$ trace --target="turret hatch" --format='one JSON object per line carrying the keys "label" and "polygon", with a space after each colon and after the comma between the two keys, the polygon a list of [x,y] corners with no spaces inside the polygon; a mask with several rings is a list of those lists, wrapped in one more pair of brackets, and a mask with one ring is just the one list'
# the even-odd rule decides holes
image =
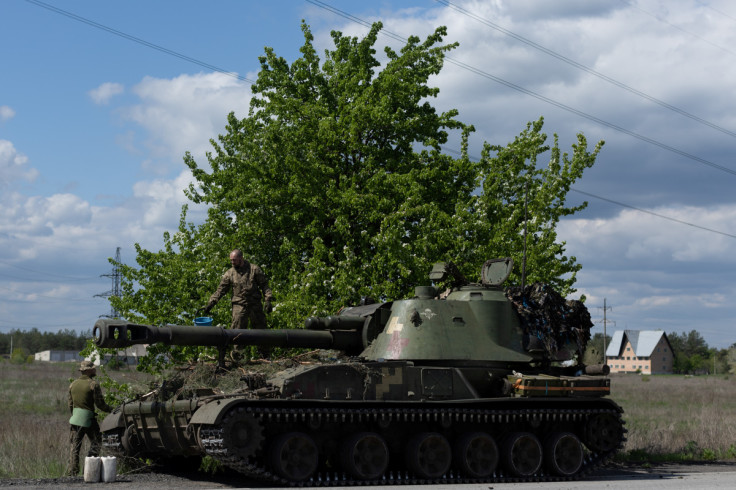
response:
{"label": "turret hatch", "polygon": [[487,260],[482,267],[481,276],[481,283],[485,286],[500,286],[508,278],[512,271],[513,267],[513,259],[509,257],[505,258]]}

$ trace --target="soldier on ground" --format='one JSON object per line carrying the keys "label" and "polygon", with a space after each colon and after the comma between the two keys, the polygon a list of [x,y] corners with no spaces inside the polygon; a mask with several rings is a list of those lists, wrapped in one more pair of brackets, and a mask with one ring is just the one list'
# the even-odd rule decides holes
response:
{"label": "soldier on ground", "polygon": [[69,408],[72,415],[70,419],[70,454],[68,476],[77,476],[79,471],[79,455],[84,437],[88,438],[90,446],[87,456],[98,456],[101,448],[101,432],[95,416],[95,407],[105,412],[111,412],[112,408],[105,403],[99,384],[93,379],[96,374],[96,369],[92,361],[82,361],[79,370],[82,375],[69,386],[68,402]]}
{"label": "soldier on ground", "polygon": [[[217,289],[212,295],[203,310],[206,315],[214,306],[228,291],[232,290],[231,304],[232,308],[232,329],[243,329],[248,328],[263,329],[267,328],[265,313],[272,312],[272,294],[268,284],[268,279],[260,267],[245,260],[241,250],[235,249],[230,254],[231,268],[225,272]],[[270,353],[268,349],[261,348],[258,353],[263,357],[269,357]]]}

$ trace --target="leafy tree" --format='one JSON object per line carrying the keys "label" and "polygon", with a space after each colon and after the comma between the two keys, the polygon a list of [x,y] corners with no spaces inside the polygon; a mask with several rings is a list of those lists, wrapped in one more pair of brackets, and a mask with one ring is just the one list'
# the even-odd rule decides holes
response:
{"label": "leafy tree", "polygon": [[[736,342],[727,349],[726,357],[726,361],[729,367],[729,372],[736,372]],[[728,371],[723,371],[726,372]]]}
{"label": "leafy tree", "polygon": [[15,364],[23,364],[28,362],[29,352],[24,348],[14,348],[12,353],[10,357],[10,361]]}
{"label": "leafy tree", "polygon": [[709,351],[709,360],[707,361],[709,372],[712,374],[726,374],[730,372],[729,357],[729,349],[719,349],[711,348]]}
{"label": "leafy tree", "polygon": [[676,373],[685,374],[693,372],[693,364],[690,357],[680,351],[674,351],[673,370]]}
{"label": "leafy tree", "polygon": [[[467,262],[477,261],[484,256],[512,256],[519,265],[523,256],[525,228],[527,237],[527,260],[528,282],[543,282],[554,285],[564,296],[574,292],[573,285],[581,265],[576,263],[576,258],[565,256],[565,242],[557,242],[556,225],[562,217],[571,215],[587,207],[587,202],[575,207],[565,207],[566,196],[572,183],[582,176],[583,171],[593,165],[603,143],[599,142],[592,153],[587,151],[587,139],[579,133],[571,156],[560,151],[556,134],[552,148],[546,144],[547,136],[542,133],[543,119],[532,123],[512,142],[505,147],[485,144],[480,165],[483,184],[481,195],[477,199],[478,207],[472,233],[473,255]],[[550,150],[547,166],[539,166],[539,157]],[[520,267],[511,279],[520,283]]]}
{"label": "leafy tree", "polygon": [[47,350],[81,350],[86,345],[86,338],[90,337],[91,333],[89,330],[79,333],[69,329],[63,329],[56,332],[41,332],[36,328],[26,331],[18,330],[14,329],[7,333],[0,333],[0,353],[9,353],[11,342],[11,337],[13,346],[25,349],[29,353],[34,353]]}
{"label": "leafy tree", "polygon": [[709,357],[709,351],[707,343],[699,332],[692,330],[689,332],[679,334],[675,332],[668,334],[668,338],[675,354],[680,353],[688,357],[698,355],[702,358],[706,358]]}
{"label": "leafy tree", "polygon": [[714,371],[721,373],[726,373],[729,369],[729,350],[725,349],[720,350],[714,349],[709,349],[707,343],[700,333],[694,329],[687,333],[679,333],[673,332],[667,335],[675,355],[674,366],[675,372],[684,373],[706,370],[711,373]]}
{"label": "leafy tree", "polygon": [[[388,300],[407,296],[416,284],[426,284],[432,262],[453,261],[468,278],[475,279],[482,263],[489,258],[509,256],[521,263],[525,222],[528,234],[528,279],[553,284],[564,296],[574,292],[575,274],[581,268],[574,257],[565,256],[565,243],[558,241],[555,230],[559,219],[586,206],[565,207],[568,189],[594,162],[603,142],[589,152],[584,136],[580,134],[570,156],[559,149],[557,136],[550,147],[540,117],[507,146],[485,144],[479,162],[468,156],[468,143],[473,127],[457,120],[457,110],[438,113],[430,103],[439,90],[428,85],[429,78],[441,71],[445,54],[457,44],[441,44],[447,30],[442,26],[423,41],[413,36],[399,52],[385,47],[386,64],[381,66],[374,47],[382,25],[377,22],[362,40],[332,32],[334,48],[318,58],[308,26],[302,25],[305,41],[299,58],[290,64],[268,47],[260,59],[261,67],[248,115],[241,120],[231,113],[227,118],[226,133],[211,142],[214,149],[208,156],[208,168],[202,167],[187,152],[185,159],[197,182],[186,191],[191,201],[208,205],[207,222],[197,226],[187,222],[184,206],[177,233],[165,233],[163,249],[154,253],[136,245],[137,267],[120,265],[123,296],[110,300],[126,319],[154,324],[191,322],[197,308],[203,306],[227,267],[228,251],[239,247],[270,276],[276,307],[269,320],[272,327],[296,327],[309,315],[332,313],[364,296]],[[456,159],[441,152],[451,130],[462,135],[462,154]],[[229,305],[223,300],[212,313],[217,324],[229,324]],[[176,356],[192,356],[197,349],[174,349]],[[511,281],[520,282],[520,266]],[[153,353],[167,350],[159,345]]]}
{"label": "leafy tree", "polygon": [[[584,363],[589,365],[596,364],[603,364],[605,351],[604,344],[604,337],[602,333],[595,333],[588,342],[584,358]],[[606,339],[605,346],[610,345],[611,340],[611,336],[606,335],[605,338]]]}

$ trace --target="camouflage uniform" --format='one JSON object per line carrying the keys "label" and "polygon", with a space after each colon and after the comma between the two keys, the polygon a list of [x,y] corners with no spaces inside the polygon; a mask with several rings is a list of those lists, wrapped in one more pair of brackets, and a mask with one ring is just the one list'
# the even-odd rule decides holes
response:
{"label": "camouflage uniform", "polygon": [[[261,301],[262,296],[269,311],[271,306],[272,294],[268,284],[268,279],[260,267],[244,260],[239,266],[234,266],[225,272],[217,289],[210,299],[203,311],[207,312],[232,288],[232,297],[231,301],[232,311],[231,329],[244,329],[250,327],[256,329],[267,329],[265,313]],[[261,357],[266,358],[270,357],[270,349],[263,347],[259,347],[258,352]],[[233,349],[237,356],[238,349],[236,345]]]}
{"label": "camouflage uniform", "polygon": [[260,329],[266,329],[266,318],[261,301],[262,295],[266,303],[270,305],[272,298],[272,294],[268,284],[268,279],[259,266],[246,261],[240,266],[230,268],[223,276],[219,286],[208,302],[204,311],[208,311],[232,288],[232,321],[231,328],[236,329],[248,328],[249,320],[251,328]]}
{"label": "camouflage uniform", "polygon": [[[91,361],[82,361],[80,368],[83,375],[72,383],[69,388],[68,403],[70,413],[76,408],[81,408],[94,412],[96,407],[105,412],[111,412],[112,408],[105,402],[99,385],[93,378],[94,374],[88,372],[95,369]],[[84,437],[87,436],[90,442],[90,446],[87,456],[98,456],[101,448],[101,434],[97,420],[93,416],[90,427],[86,427],[70,424],[70,453],[68,474],[75,477],[79,471],[79,455]]]}

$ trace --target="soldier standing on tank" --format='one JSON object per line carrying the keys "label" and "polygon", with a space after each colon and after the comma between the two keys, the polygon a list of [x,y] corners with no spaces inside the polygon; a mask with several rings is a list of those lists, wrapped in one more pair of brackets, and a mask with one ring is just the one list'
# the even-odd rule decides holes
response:
{"label": "soldier standing on tank", "polygon": [[[232,329],[247,329],[249,322],[252,329],[267,329],[265,313],[272,312],[272,294],[268,284],[268,279],[260,267],[245,260],[241,250],[236,249],[231,252],[229,257],[232,267],[225,272],[217,289],[203,310],[207,315],[214,306],[228,291],[232,289],[232,297],[231,301],[232,309]],[[270,355],[270,349],[259,348],[258,352],[260,356],[267,359]],[[260,302],[263,297],[263,306]]]}
{"label": "soldier standing on tank", "polygon": [[112,408],[105,403],[99,384],[93,379],[96,374],[96,369],[92,361],[82,361],[79,370],[82,375],[69,386],[68,403],[72,416],[70,420],[70,454],[68,476],[77,476],[79,469],[79,454],[85,435],[91,443],[87,456],[98,456],[101,448],[101,432],[95,416],[95,407],[105,412],[111,412]]}

